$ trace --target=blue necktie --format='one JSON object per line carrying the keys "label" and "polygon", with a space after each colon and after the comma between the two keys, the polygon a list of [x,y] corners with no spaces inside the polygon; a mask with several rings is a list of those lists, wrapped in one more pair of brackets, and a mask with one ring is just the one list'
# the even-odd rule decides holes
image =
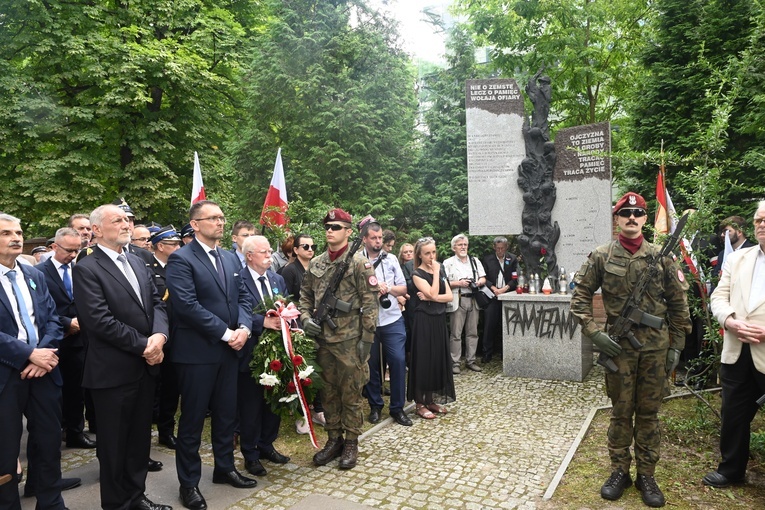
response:
{"label": "blue necktie", "polygon": [[218,275],[224,290],[226,289],[226,282],[224,272],[222,266],[222,261],[219,255],[215,249],[209,251],[215,260],[215,264]]}
{"label": "blue necktie", "polygon": [[28,312],[26,304],[22,293],[17,283],[16,278],[17,273],[16,270],[12,270],[5,273],[11,282],[13,293],[16,299],[19,315],[22,321],[22,326],[27,334],[28,342],[33,348],[37,346],[38,342],[37,333]]}
{"label": "blue necktie", "polygon": [[70,275],[68,271],[70,265],[66,264],[62,265],[63,273],[63,283],[66,291],[70,299],[73,299],[73,294],[72,283]]}

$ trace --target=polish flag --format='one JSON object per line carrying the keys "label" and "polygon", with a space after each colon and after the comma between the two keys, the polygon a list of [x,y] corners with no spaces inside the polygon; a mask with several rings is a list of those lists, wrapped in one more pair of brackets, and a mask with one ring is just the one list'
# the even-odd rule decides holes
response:
{"label": "polish flag", "polygon": [[273,174],[265,200],[260,220],[261,224],[267,226],[286,226],[288,222],[286,212],[288,207],[286,187],[280,147],[277,153]]}
{"label": "polish flag", "polygon": [[667,190],[665,182],[665,173],[663,163],[659,170],[656,187],[656,196],[658,204],[657,210],[655,216],[655,229],[657,234],[669,234],[674,232],[676,224],[677,215],[672,201]]}
{"label": "polish flag", "polygon": [[191,197],[191,205],[202,200],[206,200],[206,196],[201,173],[201,169],[197,152],[195,150],[194,158],[193,185]]}

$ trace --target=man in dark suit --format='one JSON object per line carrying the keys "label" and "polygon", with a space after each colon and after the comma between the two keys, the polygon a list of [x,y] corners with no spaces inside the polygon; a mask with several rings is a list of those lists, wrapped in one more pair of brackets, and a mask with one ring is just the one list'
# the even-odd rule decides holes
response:
{"label": "man in dark suit", "polygon": [[[252,334],[242,350],[243,354],[239,361],[238,390],[238,398],[240,445],[245,461],[245,467],[249,473],[258,476],[266,476],[266,470],[260,462],[261,457],[277,464],[286,464],[290,458],[276,451],[273,444],[277,437],[281,420],[279,416],[273,413],[264,398],[263,387],[252,375],[249,363],[252,358],[252,353],[264,329],[281,330],[281,320],[277,317],[267,317],[261,313],[252,313]],[[276,295],[286,295],[286,283],[281,276],[270,270],[273,252],[267,239],[263,236],[256,235],[247,237],[243,243],[242,252],[245,256],[246,265],[243,270],[242,279],[256,308],[266,299],[271,299]]]}
{"label": "man in dark suit", "polygon": [[[494,248],[494,253],[487,255],[481,260],[486,273],[486,286],[490,288],[495,295],[499,295],[513,291],[517,288],[517,259],[514,255],[507,253],[508,243],[506,237],[496,237],[493,244]],[[484,311],[484,323],[482,363],[487,363],[491,361],[494,352],[498,343],[502,341],[502,326],[501,322],[502,304],[500,300],[493,300]]]}
{"label": "man in dark suit", "polygon": [[111,204],[98,207],[91,214],[91,223],[97,244],[92,253],[76,264],[73,273],[74,294],[81,325],[88,341],[82,386],[91,390],[99,426],[98,441],[101,505],[102,509],[139,510],[171,510],[169,506],[152,503],[144,494],[151,444],[151,424],[155,379],[164,356],[163,347],[170,332],[164,305],[152,281],[153,277],[144,262],[123,250],[130,240],[128,217],[122,209]]}
{"label": "man in dark suit", "polygon": [[79,324],[76,307],[73,296],[72,275],[73,262],[81,248],[81,234],[72,228],[62,228],[57,231],[52,247],[54,255],[38,267],[44,273],[50,293],[56,305],[57,311],[64,330],[64,337],[59,348],[60,368],[63,380],[62,395],[62,415],[66,446],[78,448],[96,448],[96,442],[84,433],[84,394],[81,385],[85,355],[85,347]]}
{"label": "man in dark suit", "polygon": [[[48,291],[44,275],[33,267],[16,263],[16,259],[23,251],[23,233],[18,219],[10,215],[0,214],[0,331],[0,437],[0,473],[15,473],[23,429],[23,416],[26,416],[29,433],[28,444],[35,447],[28,450],[30,473],[39,483],[39,489],[36,493],[38,509],[65,509],[61,491],[60,437],[61,425],[61,374],[57,367],[59,360],[56,353],[63,335],[63,330],[56,313],[56,306]],[[0,508],[20,510],[19,492],[16,484],[0,485]]]}
{"label": "man in dark suit", "polygon": [[233,441],[236,418],[238,359],[250,333],[252,321],[252,303],[241,277],[242,268],[237,256],[216,246],[223,235],[225,219],[219,206],[213,201],[201,201],[191,205],[190,223],[195,232],[195,240],[173,253],[168,260],[166,282],[168,287],[173,316],[172,342],[169,349],[169,360],[175,364],[181,396],[181,414],[179,422],[176,451],[176,465],[180,486],[180,495],[185,508],[206,509],[207,505],[197,486],[202,474],[199,450],[206,411],[211,410],[212,442],[215,465],[212,483],[223,483],[240,488],[254,488],[258,481],[241,475],[234,467]]}

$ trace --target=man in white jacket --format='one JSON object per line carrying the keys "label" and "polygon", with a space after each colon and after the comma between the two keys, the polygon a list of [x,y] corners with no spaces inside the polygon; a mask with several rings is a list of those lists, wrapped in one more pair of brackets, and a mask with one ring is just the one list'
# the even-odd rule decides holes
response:
{"label": "man in white jacket", "polygon": [[711,299],[712,312],[725,330],[720,372],[722,384],[722,421],[720,447],[722,459],[716,471],[711,472],[703,477],[703,484],[715,487],[725,487],[738,483],[744,483],[749,452],[750,424],[758,409],[756,401],[765,393],[765,200],[758,204],[754,219],[755,236],[759,245],[737,251],[725,259],[720,282]]}

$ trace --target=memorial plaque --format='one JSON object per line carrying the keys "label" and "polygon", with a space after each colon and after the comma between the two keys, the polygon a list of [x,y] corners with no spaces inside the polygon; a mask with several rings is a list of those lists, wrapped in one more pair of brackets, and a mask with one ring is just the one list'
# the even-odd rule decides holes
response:
{"label": "memorial plaque", "polygon": [[555,137],[555,145],[557,157],[553,178],[557,191],[557,201],[552,213],[553,219],[559,223],[561,235],[556,250],[558,265],[564,267],[567,273],[578,271],[588,254],[596,247],[612,240],[612,195],[610,153],[611,148],[610,129],[609,122],[558,130]]}
{"label": "memorial plaque", "polygon": [[489,79],[485,80],[467,80],[466,85],[466,112],[469,218],[469,234],[474,235],[497,235],[521,232],[521,214],[523,207],[522,192],[517,183],[519,166],[525,155],[525,144],[522,133],[524,114],[524,100],[520,89],[514,79]]}

